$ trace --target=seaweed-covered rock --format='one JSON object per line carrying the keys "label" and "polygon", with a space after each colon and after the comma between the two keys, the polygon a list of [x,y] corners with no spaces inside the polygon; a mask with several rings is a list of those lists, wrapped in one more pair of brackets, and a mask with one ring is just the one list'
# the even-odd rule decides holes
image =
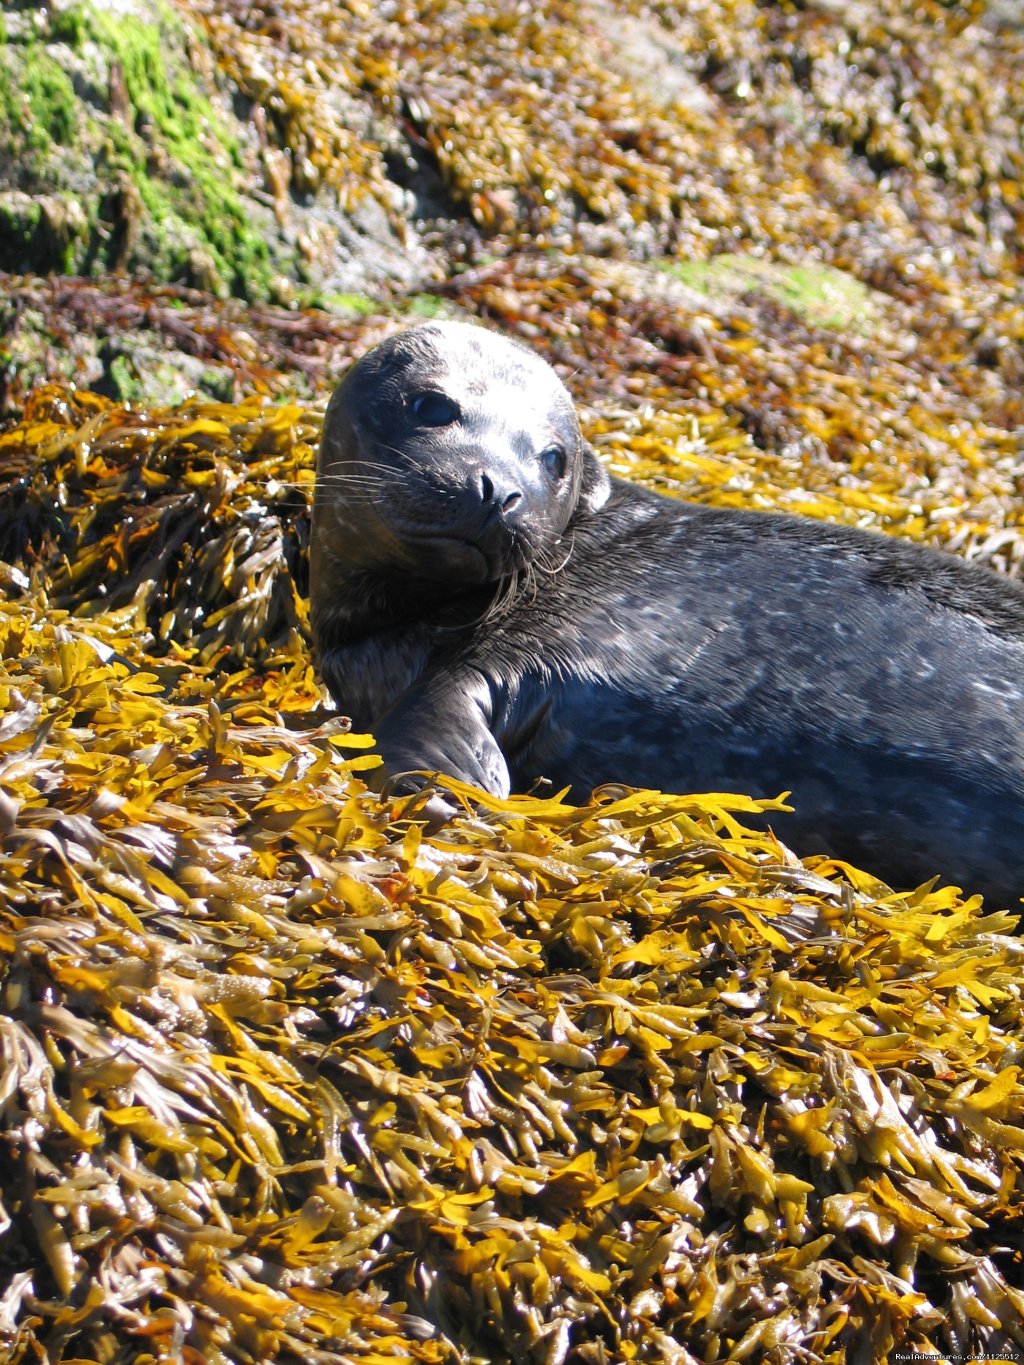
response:
{"label": "seaweed-covered rock", "polygon": [[[424,1362],[793,1359],[880,1361],[897,1348],[964,1352],[1024,1346],[1019,1288],[1024,951],[1011,914],[931,884],[899,895],[857,869],[819,857],[802,865],[772,837],[742,823],[779,800],[601,790],[582,808],[527,797],[501,802],[453,785],[467,813],[429,840],[415,821],[420,796],[380,802],[359,778],[377,763],[371,740],[326,714],[308,653],[305,575],[316,412],[259,401],[146,411],[58,389],[40,390],[0,441],[6,604],[0,616],[0,1005],[0,1121],[4,1125],[1,1329],[9,1359],[202,1360],[344,1362],[394,1353]],[[687,452],[709,499],[736,497],[714,448],[750,438],[711,419],[692,427]]]}

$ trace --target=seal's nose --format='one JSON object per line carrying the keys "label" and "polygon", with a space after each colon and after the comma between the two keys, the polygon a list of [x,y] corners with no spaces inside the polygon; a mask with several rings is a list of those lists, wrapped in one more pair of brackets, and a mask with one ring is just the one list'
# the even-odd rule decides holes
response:
{"label": "seal's nose", "polygon": [[502,513],[508,512],[521,500],[522,494],[519,490],[507,488],[503,486],[497,487],[492,479],[486,472],[481,472],[479,485],[482,504],[496,507]]}

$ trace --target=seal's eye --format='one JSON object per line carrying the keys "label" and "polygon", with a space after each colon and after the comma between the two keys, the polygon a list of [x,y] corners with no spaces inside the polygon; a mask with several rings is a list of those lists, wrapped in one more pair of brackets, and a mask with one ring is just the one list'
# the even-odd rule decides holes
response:
{"label": "seal's eye", "polygon": [[541,464],[550,476],[556,479],[560,479],[564,476],[566,468],[566,458],[564,450],[559,446],[553,445],[544,449],[538,457]]}
{"label": "seal's eye", "polygon": [[459,416],[459,409],[453,401],[442,393],[434,391],[426,391],[413,398],[410,404],[410,408],[413,414],[419,421],[428,426],[446,426],[455,422]]}

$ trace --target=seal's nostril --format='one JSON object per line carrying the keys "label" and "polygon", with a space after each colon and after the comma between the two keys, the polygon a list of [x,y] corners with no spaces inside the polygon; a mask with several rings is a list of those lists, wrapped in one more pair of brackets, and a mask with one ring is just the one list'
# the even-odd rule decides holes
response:
{"label": "seal's nostril", "polygon": [[479,490],[482,504],[486,506],[494,506],[504,512],[514,507],[522,499],[522,493],[517,490],[506,492],[502,489],[496,488],[495,484],[488,474],[482,472],[479,476]]}

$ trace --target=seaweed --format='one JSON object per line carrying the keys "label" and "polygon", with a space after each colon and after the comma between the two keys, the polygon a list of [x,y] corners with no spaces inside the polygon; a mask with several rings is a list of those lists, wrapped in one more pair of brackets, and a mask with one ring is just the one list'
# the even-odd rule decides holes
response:
{"label": "seaweed", "polygon": [[[176,6],[200,60],[215,59],[241,122],[216,109],[225,177],[242,187],[258,156],[260,209],[288,235],[294,209],[334,204],[287,281],[234,262],[236,205],[193,281],[4,278],[0,455],[0,1355],[21,1361],[337,1362],[880,1361],[911,1351],[967,1356],[1022,1349],[1022,942],[1010,910],[938,883],[898,892],[827,857],[799,861],[765,829],[786,793],[665,795],[607,786],[578,808],[557,798],[498,801],[452,784],[457,819],[428,835],[416,798],[375,795],[373,742],[331,711],[310,657],[307,518],[324,400],[351,359],[393,328],[439,312],[494,325],[546,355],[575,394],[587,438],[614,472],[696,501],[789,509],[928,541],[1018,575],[1023,562],[1022,34],[974,4],[776,5],[749,0],[498,3],[194,4]],[[208,113],[134,22],[117,30],[79,6],[7,15],[5,61],[34,63],[31,88],[0,92],[0,132],[69,128],[52,43],[117,58],[124,131],[112,140],[111,252],[127,247],[143,201],[131,191],[144,143],[188,166]],[[315,268],[371,206],[410,249],[427,242],[438,277],[370,291]],[[87,232],[61,194],[0,197],[10,250],[78,267]],[[201,175],[172,209],[205,220]],[[40,131],[22,170],[64,145]],[[163,398],[167,367],[184,392]]]}
{"label": "seaweed", "polygon": [[[1021,955],[1013,916],[934,883],[899,895],[857,869],[819,857],[803,863],[744,818],[781,808],[781,799],[600,790],[582,807],[527,796],[503,802],[451,784],[464,815],[428,839],[416,817],[422,795],[384,801],[366,787],[374,743],[328,711],[309,656],[304,589],[316,411],[261,400],[141,411],[86,393],[40,389],[0,441],[8,599],[0,607],[0,877],[3,1331],[8,1358],[232,1361],[698,1359],[710,1361],[811,1352],[822,1361],[886,1357],[896,1346],[961,1352],[1021,1346]],[[690,451],[710,496],[732,497],[714,444],[750,438],[722,419],[692,427]]]}

